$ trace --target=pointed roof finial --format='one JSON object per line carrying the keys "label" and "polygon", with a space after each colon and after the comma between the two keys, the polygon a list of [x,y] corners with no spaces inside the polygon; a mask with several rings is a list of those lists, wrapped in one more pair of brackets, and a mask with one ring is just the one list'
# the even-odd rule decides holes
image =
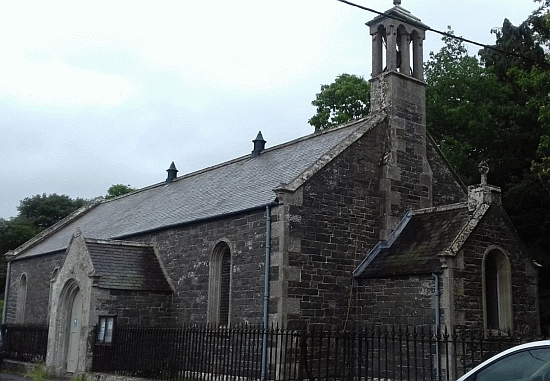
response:
{"label": "pointed roof finial", "polygon": [[261,131],[259,131],[256,138],[252,141],[254,144],[254,149],[252,152],[252,157],[256,157],[260,155],[261,152],[265,149],[265,145],[266,141],[263,138]]}
{"label": "pointed roof finial", "polygon": [[166,181],[166,185],[167,184],[171,183],[175,178],[176,180],[178,170],[177,170],[175,165],[173,161],[172,162],[169,168],[170,169],[165,170],[169,173],[168,174]]}
{"label": "pointed roof finial", "polygon": [[401,0],[394,0],[393,3],[396,7],[397,6],[401,5]]}

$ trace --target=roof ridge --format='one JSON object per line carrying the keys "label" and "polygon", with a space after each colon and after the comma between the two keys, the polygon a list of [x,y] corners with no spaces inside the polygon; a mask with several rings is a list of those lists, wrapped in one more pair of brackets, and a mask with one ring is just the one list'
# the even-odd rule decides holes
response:
{"label": "roof ridge", "polygon": [[[286,148],[287,147],[308,140],[313,139],[328,134],[334,133],[346,128],[350,128],[354,125],[362,122],[369,117],[358,119],[332,128],[317,132],[314,132],[308,135],[302,136],[292,140],[278,144],[272,147],[266,148],[263,150],[261,155],[264,155],[270,152]],[[173,182],[175,182],[186,179],[229,165],[242,161],[250,159],[250,153],[236,158],[191,172],[176,178]],[[152,187],[166,184],[162,182],[151,186]]]}
{"label": "roof ridge", "polygon": [[[327,129],[296,138],[292,140],[278,144],[272,147],[266,148],[262,151],[262,155],[294,145],[303,141],[319,137],[328,134],[334,133],[343,129],[352,127],[354,125],[359,124],[370,117],[370,116],[365,117]],[[250,154],[246,154],[226,161],[203,168],[184,174],[174,179],[172,183],[173,183],[203,174],[211,171],[215,169],[221,168],[250,158]],[[170,186],[165,181],[161,181],[122,195],[109,199],[103,199],[101,203],[107,203],[158,187]]]}

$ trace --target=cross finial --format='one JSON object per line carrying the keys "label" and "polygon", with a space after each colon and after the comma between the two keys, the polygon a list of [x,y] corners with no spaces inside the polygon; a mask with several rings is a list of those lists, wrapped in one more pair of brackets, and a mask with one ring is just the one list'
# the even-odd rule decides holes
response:
{"label": "cross finial", "polygon": [[490,169],[488,164],[487,161],[483,160],[478,166],[479,171],[481,175],[481,184],[482,186],[486,186],[487,184],[487,175]]}
{"label": "cross finial", "polygon": [[401,5],[401,0],[394,0],[393,3],[395,6]]}

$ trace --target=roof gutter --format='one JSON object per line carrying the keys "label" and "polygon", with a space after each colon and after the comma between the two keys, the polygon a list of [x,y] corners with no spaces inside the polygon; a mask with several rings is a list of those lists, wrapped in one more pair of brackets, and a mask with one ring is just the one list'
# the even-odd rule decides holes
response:
{"label": "roof gutter", "polygon": [[[143,234],[149,234],[168,229],[190,225],[217,219],[229,217],[253,211],[264,210],[266,206],[275,206],[280,204],[275,200],[270,203],[236,211],[213,216],[182,222],[146,230],[134,232],[129,234],[107,238],[103,238],[106,240],[121,240]],[[39,256],[55,254],[64,252],[68,247],[57,249],[48,252],[35,254],[31,256],[19,257],[15,256],[13,261],[16,261],[35,258]]]}
{"label": "roof gutter", "polygon": [[211,220],[230,217],[248,212],[260,210],[264,210],[268,206],[275,206],[279,204],[276,200],[269,203],[256,206],[249,208],[236,211],[230,212],[208,217],[200,218],[193,220],[172,224],[150,229],[114,237],[108,239],[114,240],[118,240],[127,238],[142,234],[148,234],[168,229],[190,225],[205,222]]}

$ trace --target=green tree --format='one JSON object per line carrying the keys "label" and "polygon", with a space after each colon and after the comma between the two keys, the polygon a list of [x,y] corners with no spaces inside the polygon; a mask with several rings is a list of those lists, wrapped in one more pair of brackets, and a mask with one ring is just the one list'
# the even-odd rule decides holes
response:
{"label": "green tree", "polygon": [[542,69],[525,62],[539,55],[537,40],[524,26],[516,27],[505,20],[502,28],[496,32],[497,40],[495,47],[523,54],[531,49],[535,51],[524,60],[514,56],[500,54],[488,49],[480,51],[481,61],[468,55],[464,45],[459,41],[447,36],[443,38],[444,46],[436,55],[432,53],[426,66],[427,98],[427,127],[452,165],[467,184],[480,182],[476,166],[482,159],[490,163],[489,182],[502,188],[504,206],[521,237],[538,261],[549,262],[546,252],[550,250],[550,233],[547,221],[550,221],[550,194],[546,192],[531,170],[532,162],[543,151],[537,148],[546,128],[541,124],[539,100],[549,94],[546,84],[527,79]]}
{"label": "green tree", "polygon": [[80,198],[72,199],[66,195],[58,195],[54,193],[49,195],[43,194],[25,198],[21,201],[18,207],[19,217],[25,218],[30,222],[32,226],[40,231],[52,225],[88,203],[88,201]]}
{"label": "green tree", "polygon": [[[498,36],[497,43],[506,44],[516,51],[520,52],[529,58],[523,64],[509,69],[504,75],[514,80],[518,93],[527,97],[526,106],[537,115],[540,132],[536,155],[531,162],[531,170],[541,182],[548,192],[550,192],[550,63],[546,57],[550,49],[550,1],[537,0],[543,5],[536,11],[518,28],[504,25]],[[517,62],[521,58],[516,58]]]}
{"label": "green tree", "polygon": [[4,255],[2,255],[16,248],[37,234],[37,229],[32,226],[31,222],[22,217],[17,217],[9,220],[0,219],[0,293],[4,291],[5,285],[7,265],[7,261]]}
{"label": "green tree", "polygon": [[128,183],[128,185],[120,184],[114,184],[107,190],[107,194],[105,197],[106,199],[110,199],[135,191],[136,189],[131,187]]}
{"label": "green tree", "polygon": [[543,267],[539,273],[541,323],[545,333],[550,325],[550,155],[550,66],[547,56],[550,46],[550,32],[549,1],[542,1],[541,7],[517,27],[505,20],[502,27],[494,31],[497,37],[495,47],[515,54],[504,54],[486,49],[479,52],[488,70],[492,70],[512,95],[508,102],[516,106],[518,111],[511,119],[514,123],[509,125],[521,146],[523,157],[518,157],[518,167],[523,168],[523,173],[515,172],[516,180],[504,189],[503,201],[510,217],[520,236],[532,254]]}
{"label": "green tree", "polygon": [[0,219],[0,255],[16,248],[37,234],[40,231],[32,225],[32,222],[23,217],[16,217],[9,220]]}
{"label": "green tree", "polygon": [[8,220],[4,219],[0,219],[0,256],[0,292],[3,292],[5,286],[6,266],[6,258],[2,254],[15,249],[32,238],[46,228],[54,224],[79,208],[85,205],[88,201],[79,198],[73,199],[65,195],[60,195],[54,194],[48,195],[44,194],[30,197],[21,200],[18,209],[18,215]]}
{"label": "green tree", "polygon": [[[525,106],[526,99],[519,96],[509,80],[499,76],[493,66],[484,67],[475,56],[470,56],[462,42],[450,36],[444,36],[444,47],[437,53],[430,53],[430,60],[425,64],[427,88],[427,128],[466,184],[470,184],[480,181],[477,166],[483,159],[490,163],[489,181],[493,184],[508,189],[524,179],[536,150],[538,139],[536,133],[537,115]],[[506,63],[495,61],[500,68]]]}
{"label": "green tree", "polygon": [[320,93],[316,94],[316,98],[311,104],[317,108],[316,114],[307,122],[314,127],[316,132],[344,123],[364,117],[368,114],[370,107],[370,85],[364,78],[344,73],[338,76],[333,83],[326,85],[322,85]]}
{"label": "green tree", "polygon": [[460,40],[452,37],[453,31],[449,28],[449,36],[443,36],[444,46],[436,53],[431,52],[429,61],[425,64],[427,129],[436,141],[454,168],[460,175],[465,183],[470,184],[479,181],[478,165],[480,161],[490,159],[496,143],[502,140],[497,136],[501,132],[496,127],[492,109],[503,101],[496,77],[488,73],[480,64],[477,58],[469,55],[465,46]]}
{"label": "green tree", "polygon": [[[491,67],[493,72],[498,76],[500,80],[506,83],[514,84],[513,77],[509,75],[511,69],[526,71],[530,71],[535,67],[542,65],[546,66],[545,61],[545,53],[541,43],[541,37],[534,28],[533,20],[540,18],[533,15],[518,26],[514,26],[508,19],[504,20],[502,27],[491,30],[496,36],[496,44],[491,47],[499,49],[498,50],[488,49],[482,49],[479,53],[486,67]],[[505,55],[503,52],[511,53]],[[542,26],[537,21],[537,25]]]}
{"label": "green tree", "polygon": [[548,192],[550,192],[550,137],[547,135],[542,135],[540,143],[537,152],[538,158],[532,161],[531,169],[541,182]]}

